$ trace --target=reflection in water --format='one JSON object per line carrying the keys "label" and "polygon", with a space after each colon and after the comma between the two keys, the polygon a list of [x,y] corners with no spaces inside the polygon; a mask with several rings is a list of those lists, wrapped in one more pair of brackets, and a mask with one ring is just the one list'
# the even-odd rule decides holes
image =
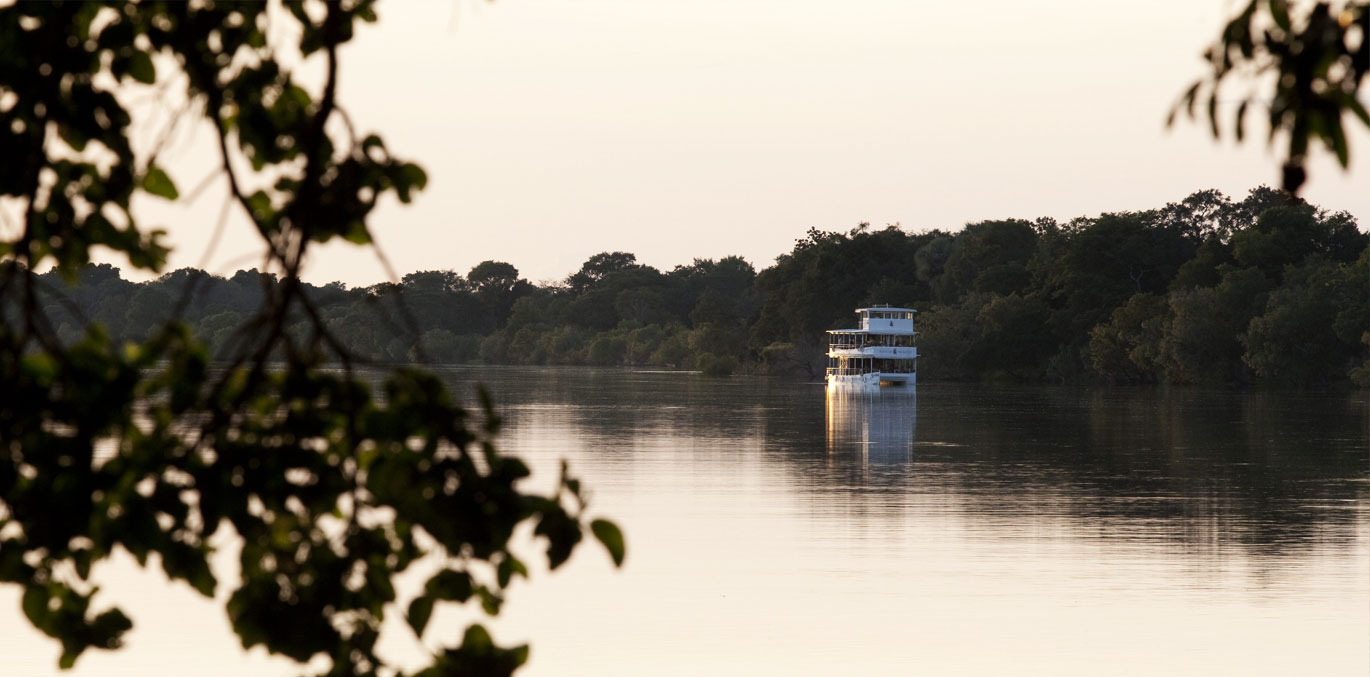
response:
{"label": "reflection in water", "polygon": [[916,426],[916,390],[909,388],[894,390],[839,390],[825,389],[826,399],[827,450],[830,454],[837,455],[855,452],[864,464],[900,464],[912,461]]}
{"label": "reflection in water", "polygon": [[958,470],[953,481],[979,516],[1008,531],[1045,520],[1125,546],[1141,542],[1182,544],[1207,568],[1228,566],[1230,555],[1244,554],[1256,570],[1278,577],[1281,559],[1331,547],[1355,547],[1357,528],[1364,528],[1366,410],[1363,398],[1288,393],[1188,390],[942,387],[931,398],[925,391],[920,461],[946,461]]}
{"label": "reflection in water", "polygon": [[[490,368],[446,369],[453,389],[474,404],[474,383],[488,386],[506,423],[498,443],[534,467],[532,482],[550,489],[565,458],[592,493],[589,512],[618,519],[628,538],[628,560],[620,573],[591,544],[551,576],[537,544],[525,544],[533,579],[489,626],[500,644],[533,643],[527,677],[674,675],[1214,675],[1366,675],[1370,673],[1370,476],[1366,456],[1370,417],[1366,394],[1017,387],[924,383],[914,397],[894,391],[833,397],[820,384],[604,369]],[[193,608],[193,592],[129,574],[131,564],[106,576],[108,595],[126,594],[139,624],[126,650],[83,656],[72,677],[119,674],[292,675],[301,671],[284,660],[245,659],[220,609]],[[58,649],[22,619],[18,590],[0,590],[0,674],[50,674]],[[436,615],[424,637],[439,643],[459,639],[470,617]],[[396,644],[394,654],[420,656],[431,647]],[[386,620],[404,637],[402,614]]]}

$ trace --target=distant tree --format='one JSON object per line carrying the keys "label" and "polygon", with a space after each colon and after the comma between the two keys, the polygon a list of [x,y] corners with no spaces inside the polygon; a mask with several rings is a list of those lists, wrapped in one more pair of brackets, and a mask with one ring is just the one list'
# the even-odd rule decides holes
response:
{"label": "distant tree", "polygon": [[572,299],[558,299],[560,312],[557,318],[559,323],[577,326],[596,331],[608,331],[619,325],[620,317],[615,302],[619,293],[619,289],[594,288]]}
{"label": "distant tree", "polygon": [[132,296],[125,310],[124,323],[128,337],[138,341],[144,341],[159,333],[164,325],[171,319],[175,301],[171,294],[161,288],[153,286],[143,286]]}
{"label": "distant tree", "polygon": [[943,265],[943,270],[934,286],[941,302],[955,302],[961,295],[971,292],[992,292],[1005,295],[1020,291],[1030,282],[1030,276],[1026,267],[1036,250],[1036,234],[1030,222],[1019,220],[988,221],[967,225],[953,240],[950,254]]}
{"label": "distant tree", "polygon": [[1114,310],[1109,321],[1095,326],[1091,331],[1088,348],[1093,371],[1112,383],[1143,383],[1161,380],[1163,372],[1161,346],[1169,316],[1169,307],[1164,296],[1147,293],[1139,293],[1130,298],[1127,303]]}
{"label": "distant tree", "polygon": [[627,340],[627,350],[625,358],[629,364],[634,366],[647,364],[653,352],[656,351],[665,337],[665,333],[661,326],[654,324],[649,325],[632,330],[629,334]]}
{"label": "distant tree", "polygon": [[711,353],[704,353],[698,356],[695,367],[706,376],[723,377],[731,375],[736,369],[738,365],[737,360],[730,356],[718,356]]}
{"label": "distant tree", "polygon": [[519,270],[509,263],[487,260],[472,268],[466,277],[479,294],[503,293],[512,293],[520,281]]}
{"label": "distant tree", "polygon": [[1107,319],[1114,309],[1138,292],[1160,293],[1164,291],[1183,263],[1192,257],[1198,243],[1186,237],[1181,231],[1164,227],[1153,212],[1131,212],[1101,215],[1080,226],[1066,240],[1060,257],[1050,262],[1044,287],[1060,311],[1057,315],[1058,336],[1083,339],[1091,327]]}
{"label": "distant tree", "polygon": [[1185,290],[1203,286],[1215,286],[1220,280],[1222,266],[1234,264],[1231,246],[1215,234],[1209,234],[1196,250],[1193,257],[1181,265],[1170,285],[1171,290]]}
{"label": "distant tree", "polygon": [[677,331],[666,336],[650,357],[650,361],[655,364],[677,368],[694,366],[686,363],[691,361],[691,352],[687,338],[683,332]]}
{"label": "distant tree", "polygon": [[617,366],[623,363],[628,347],[628,343],[626,339],[620,336],[600,335],[590,342],[587,351],[587,360],[590,364],[608,366]]}
{"label": "distant tree", "polygon": [[1165,365],[1167,380],[1180,383],[1220,383],[1250,380],[1241,358],[1245,351],[1240,340],[1252,318],[1259,314],[1275,284],[1256,268],[1229,268],[1224,273],[1222,281],[1215,287],[1169,293],[1170,316],[1162,343],[1162,360]]}
{"label": "distant tree", "polygon": [[519,277],[519,270],[509,263],[487,260],[472,268],[467,277],[480,308],[479,312],[482,322],[471,328],[481,333],[487,333],[506,323],[516,300],[535,291],[531,284]]}
{"label": "distant tree", "polygon": [[409,293],[443,294],[448,293],[464,292],[470,290],[471,284],[459,274],[449,270],[441,271],[420,271],[407,274],[401,279],[401,286]]}
{"label": "distant tree", "polygon": [[721,293],[708,289],[701,297],[691,313],[690,319],[696,327],[708,324],[727,326],[738,324],[742,318],[739,316],[735,302],[730,298]]}
{"label": "distant tree", "polygon": [[231,354],[230,342],[236,332],[240,329],[245,318],[243,314],[232,310],[227,310],[204,317],[196,326],[195,333],[205,344],[210,356],[222,359]]}
{"label": "distant tree", "polygon": [[1174,230],[1194,242],[1211,237],[1226,239],[1236,227],[1234,220],[1235,206],[1227,196],[1214,189],[1195,192],[1180,202],[1169,203],[1159,211],[1158,218],[1162,226]]}
{"label": "distant tree", "polygon": [[1237,233],[1232,237],[1233,255],[1240,265],[1259,268],[1271,279],[1280,279],[1286,266],[1298,264],[1311,255],[1319,255],[1343,262],[1354,261],[1366,245],[1365,237],[1359,232],[1353,219],[1346,213],[1327,214],[1307,205],[1273,207],[1261,213],[1252,226]]}
{"label": "distant tree", "polygon": [[1365,322],[1348,316],[1342,321],[1361,325],[1337,327],[1339,316],[1347,310],[1359,307],[1363,317],[1366,300],[1366,276],[1350,274],[1348,268],[1326,259],[1313,258],[1287,272],[1285,284],[1271,293],[1263,312],[1251,320],[1241,340],[1246,350],[1242,358],[1257,376],[1288,384],[1311,385],[1328,383],[1345,375],[1359,352],[1359,333],[1354,330],[1365,328]]}
{"label": "distant tree", "polygon": [[654,289],[648,288],[629,288],[619,292],[614,299],[614,308],[619,318],[640,326],[655,323],[665,322],[671,319],[666,310],[666,302],[662,293]]}
{"label": "distant tree", "polygon": [[990,301],[982,306],[976,320],[980,331],[976,346],[975,369],[982,373],[1005,373],[1016,378],[1025,378],[1040,370],[1040,365],[1057,347],[1050,334],[1044,331],[1051,310],[1039,298],[1012,293],[1006,296],[994,295]]}
{"label": "distant tree", "polygon": [[584,263],[579,271],[570,276],[567,280],[567,284],[573,293],[581,293],[594,286],[612,273],[632,268],[637,265],[635,255],[627,252],[603,252],[592,256]]}
{"label": "distant tree", "polygon": [[416,361],[422,356],[444,363],[459,363],[469,361],[475,354],[478,347],[478,341],[472,340],[466,340],[444,329],[430,329],[420,336],[417,349],[410,352],[410,359]]}
{"label": "distant tree", "polygon": [[949,235],[938,234],[927,243],[916,251],[914,258],[917,278],[922,281],[927,282],[936,278],[942,274],[946,263],[952,254],[954,238]]}
{"label": "distant tree", "polygon": [[[559,364],[584,364],[587,360],[587,345],[592,341],[592,335],[585,329],[575,326],[563,326],[552,330],[542,336],[539,346],[546,356],[547,361]],[[616,359],[612,356],[606,358],[602,354],[594,356],[592,361],[606,364],[615,363]]]}
{"label": "distant tree", "polygon": [[890,281],[918,284],[914,269],[910,264],[916,251],[936,236],[907,234],[895,226],[872,230],[868,224],[860,224],[846,233],[828,232],[811,229],[806,237],[797,241],[792,251],[777,258],[775,265],[758,273],[756,285],[759,307],[752,333],[752,342],[759,347],[775,342],[807,343],[840,324],[849,324],[853,310],[865,300],[876,285],[888,285]]}
{"label": "distant tree", "polygon": [[985,294],[974,293],[964,297],[960,303],[952,305],[937,305],[919,314],[917,324],[920,334],[919,338],[920,354],[925,356],[919,360],[920,379],[965,380],[977,377],[977,355],[982,349],[979,343],[980,333],[979,314],[990,298]]}

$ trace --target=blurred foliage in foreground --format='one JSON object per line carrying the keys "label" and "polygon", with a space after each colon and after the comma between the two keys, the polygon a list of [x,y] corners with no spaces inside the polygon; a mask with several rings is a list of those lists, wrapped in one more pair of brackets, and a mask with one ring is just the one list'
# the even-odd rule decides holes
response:
{"label": "blurred foliage in foreground", "polygon": [[[989,221],[971,224],[957,232],[858,227],[847,232],[812,231],[760,274],[743,259],[697,260],[664,273],[623,252],[597,254],[562,282],[538,286],[523,280],[509,263],[484,262],[464,276],[451,270],[411,273],[400,284],[348,289],[341,284],[302,287],[324,323],[350,353],[378,363],[405,363],[423,355],[448,363],[627,365],[695,368],[718,375],[739,369],[815,377],[822,374],[825,329],[853,325],[855,307],[884,302],[918,309],[922,378],[1298,385],[1370,384],[1370,275],[1366,236],[1347,213],[1329,213],[1273,189],[1257,188],[1238,203],[1210,189],[1151,211],[1112,213],[1060,223],[1050,219]],[[67,307],[95,317],[122,337],[139,340],[169,314],[172,300],[195,288],[184,317],[219,356],[232,355],[263,290],[281,283],[252,270],[225,279],[187,268],[142,285],[125,281],[109,265],[83,268],[78,285],[65,288],[57,274],[40,276],[54,292],[41,298],[65,340],[77,341],[84,326]],[[301,312],[289,317],[286,334],[307,335],[313,319]],[[400,290],[417,326],[401,323]]]}
{"label": "blurred foliage in foreground", "polygon": [[[94,566],[121,549],[208,597],[230,585],[225,611],[244,647],[260,646],[294,660],[320,662],[331,675],[396,674],[375,651],[385,615],[402,612],[421,637],[436,604],[473,604],[495,615],[511,582],[529,572],[508,545],[515,528],[526,523],[545,545],[550,567],[560,566],[589,529],[621,563],[624,539],[612,522],[587,519],[579,482],[563,472],[550,495],[525,494],[517,486],[529,469],[495,449],[499,417],[489,409],[475,416],[458,406],[436,378],[417,369],[394,369],[377,393],[351,370],[357,359],[322,313],[326,305],[298,276],[311,244],[340,238],[363,245],[371,240],[365,218],[385,194],[406,201],[427,182],[420,167],[391,157],[378,135],[359,135],[335,103],[339,46],[353,38],[355,23],[376,20],[371,1],[342,3],[19,3],[0,8],[0,211],[7,220],[0,256],[0,581],[23,588],[22,611],[36,628],[61,642],[60,666],[69,668],[87,648],[117,649],[133,621],[119,608],[101,608]],[[248,216],[262,237],[269,278],[249,279],[229,337],[214,346],[222,362],[211,369],[209,350],[182,319],[197,307],[196,279],[172,275],[186,285],[130,287],[86,264],[95,249],[117,252],[134,268],[160,272],[167,256],[157,231],[138,225],[130,206],[136,192],[177,200],[179,188],[156,161],[161,145],[135,150],[128,100],[166,97],[173,91],[186,101],[161,139],[186,120],[215,130],[230,204]],[[442,649],[422,675],[507,675],[525,661],[528,648],[499,648],[480,625],[470,626],[460,644]],[[220,581],[213,567],[212,536],[223,531],[241,539],[240,580]],[[420,559],[434,572],[416,595],[400,600],[394,579]],[[323,85],[312,92],[291,76],[299,62],[322,62]],[[84,278],[74,303],[60,290]]]}
{"label": "blurred foliage in foreground", "polygon": [[[1213,137],[1221,137],[1221,119],[1231,111],[1232,133],[1239,142],[1244,139],[1247,112],[1266,112],[1271,145],[1281,136],[1286,140],[1281,187],[1296,195],[1307,179],[1305,165],[1310,152],[1310,141],[1321,141],[1345,170],[1350,164],[1350,151],[1346,126],[1360,123],[1370,129],[1370,113],[1359,97],[1361,88],[1370,71],[1370,3],[1359,0],[1336,2],[1291,2],[1287,0],[1248,0],[1223,28],[1218,41],[1203,54],[1210,73],[1193,83],[1170,113],[1169,125],[1183,108],[1191,118],[1196,117],[1196,105],[1203,101]],[[1247,86],[1246,92],[1234,96],[1230,86],[1236,82]],[[1236,102],[1235,109],[1221,104]]]}

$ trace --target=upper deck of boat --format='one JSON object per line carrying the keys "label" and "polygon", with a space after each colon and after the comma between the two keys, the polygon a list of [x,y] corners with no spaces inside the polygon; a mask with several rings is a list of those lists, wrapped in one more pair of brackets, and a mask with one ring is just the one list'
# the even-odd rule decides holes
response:
{"label": "upper deck of boat", "polygon": [[859,328],[829,330],[828,334],[917,334],[914,330],[914,315],[918,311],[911,309],[886,306],[875,306],[855,310],[861,320]]}

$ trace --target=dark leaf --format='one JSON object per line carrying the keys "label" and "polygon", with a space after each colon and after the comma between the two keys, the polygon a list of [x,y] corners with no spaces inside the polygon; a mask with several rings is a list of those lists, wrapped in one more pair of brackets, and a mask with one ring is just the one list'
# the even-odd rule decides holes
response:
{"label": "dark leaf", "polygon": [[38,585],[28,585],[22,597],[22,608],[25,614],[33,625],[41,629],[46,628],[47,622],[49,597],[45,589]]}
{"label": "dark leaf", "polygon": [[1269,8],[1272,16],[1277,26],[1287,33],[1293,29],[1288,11],[1288,4],[1286,0],[1269,0]]}
{"label": "dark leaf", "polygon": [[135,51],[131,56],[128,65],[128,74],[137,81],[146,84],[153,84],[156,80],[156,70],[153,62],[149,54],[143,51]]}
{"label": "dark leaf", "polygon": [[179,194],[174,184],[168,175],[156,165],[149,167],[142,183],[142,188],[149,193],[170,200],[178,199]]}
{"label": "dark leaf", "polygon": [[1193,83],[1181,98],[1186,110],[1187,116],[1192,119],[1195,115],[1194,107],[1196,102],[1198,91],[1203,83],[1201,80]]}
{"label": "dark leaf", "polygon": [[1244,140],[1244,118],[1250,99],[1245,99],[1240,103],[1235,116],[1235,134],[1238,141]]}
{"label": "dark leaf", "polygon": [[1217,93],[1216,88],[1210,95],[1208,103],[1207,111],[1212,134],[1214,138],[1218,138],[1220,135],[1217,113]]}
{"label": "dark leaf", "polygon": [[421,637],[433,611],[435,599],[428,595],[422,595],[412,600],[409,606],[407,616],[407,621],[417,636]]}
{"label": "dark leaf", "polygon": [[604,546],[609,553],[616,566],[622,566],[626,553],[626,545],[621,531],[618,526],[608,520],[596,519],[591,522],[591,530],[594,535]]}
{"label": "dark leaf", "polygon": [[1370,128],[1370,112],[1368,112],[1364,105],[1354,98],[1350,98],[1347,103],[1347,108],[1363,123]]}
{"label": "dark leaf", "polygon": [[426,585],[427,594],[437,599],[458,602],[464,602],[470,598],[475,587],[469,573],[451,570],[443,570],[433,576]]}
{"label": "dark leaf", "polygon": [[1347,140],[1339,117],[1333,117],[1328,120],[1328,126],[1326,139],[1328,144],[1332,149],[1337,158],[1339,163],[1344,170],[1349,166],[1349,149]]}

